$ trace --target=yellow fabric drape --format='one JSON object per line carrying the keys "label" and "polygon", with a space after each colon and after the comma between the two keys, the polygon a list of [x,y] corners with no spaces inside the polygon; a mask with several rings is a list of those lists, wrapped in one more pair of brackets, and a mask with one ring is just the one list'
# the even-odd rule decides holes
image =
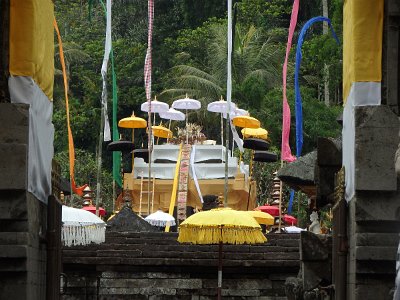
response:
{"label": "yellow fabric drape", "polygon": [[345,102],[349,94],[352,83],[357,82],[381,82],[382,35],[383,29],[383,8],[384,0],[346,0],[344,4],[343,15],[343,98]]}
{"label": "yellow fabric drape", "polygon": [[10,0],[10,34],[9,41],[10,47],[9,70],[10,74],[16,76],[28,76],[32,78],[47,96],[49,100],[53,100],[54,64],[54,33],[53,29],[54,11],[54,5],[52,0]]}

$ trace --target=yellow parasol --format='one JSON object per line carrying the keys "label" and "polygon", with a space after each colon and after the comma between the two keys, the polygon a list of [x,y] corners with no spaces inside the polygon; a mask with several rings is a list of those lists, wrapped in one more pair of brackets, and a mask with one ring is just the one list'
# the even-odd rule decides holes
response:
{"label": "yellow parasol", "polygon": [[232,118],[232,122],[234,126],[245,128],[259,128],[260,126],[260,121],[257,119],[249,116],[243,115],[245,116],[236,116]]}
{"label": "yellow parasol", "polygon": [[266,140],[268,139],[268,132],[266,129],[260,128],[243,128],[241,131],[243,138],[258,138]]}
{"label": "yellow parasol", "polygon": [[269,225],[274,225],[274,217],[271,215],[267,213],[263,212],[259,210],[255,210],[251,211],[246,211],[244,212],[252,216],[258,223],[258,224]]}
{"label": "yellow parasol", "polygon": [[218,279],[218,299],[221,299],[222,279],[222,246],[224,243],[229,244],[249,244],[264,243],[267,239],[263,234],[260,226],[255,219],[246,212],[233,210],[229,208],[218,208],[209,211],[205,211],[194,214],[181,223],[179,230],[178,242],[182,243],[205,244],[219,244]]}
{"label": "yellow parasol", "polygon": [[172,138],[173,135],[171,130],[165,127],[160,125],[161,126],[152,126],[152,131],[154,136],[158,138]]}
{"label": "yellow parasol", "polygon": [[[122,119],[118,122],[118,126],[122,128],[131,128],[132,130],[132,142],[134,142],[134,129],[137,128],[146,128],[147,126],[147,122],[145,119],[138,117],[135,116],[133,112],[131,117],[124,118]],[[132,151],[132,172],[133,174],[134,166],[134,155]]]}
{"label": "yellow parasol", "polygon": [[122,119],[118,122],[118,126],[122,128],[129,128],[133,129],[138,128],[146,128],[147,126],[147,122],[145,119],[138,117],[135,116],[133,112],[131,117],[124,118]]}

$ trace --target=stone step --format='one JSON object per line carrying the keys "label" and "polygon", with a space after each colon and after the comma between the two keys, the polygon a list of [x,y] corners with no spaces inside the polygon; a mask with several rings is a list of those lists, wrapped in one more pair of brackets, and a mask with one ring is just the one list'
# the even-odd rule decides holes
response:
{"label": "stone step", "polygon": [[27,256],[27,247],[29,246],[23,245],[0,245],[0,258],[26,258]]}
{"label": "stone step", "polygon": [[[217,266],[218,262],[218,259],[199,259],[191,258],[193,259],[171,258],[147,258],[139,257],[135,258],[117,257],[64,257],[63,262],[65,264],[98,265],[110,265],[114,266],[119,265],[125,266],[129,265],[136,266],[193,266],[202,267],[213,266]],[[239,260],[227,258],[223,260],[223,267],[231,267],[252,268],[257,267],[261,268],[266,267],[273,267],[282,269],[286,267],[299,267],[299,261],[297,260],[278,259],[264,260],[260,259],[252,260]]]}
{"label": "stone step", "polygon": [[0,232],[0,244],[3,245],[19,245],[28,244],[28,233],[26,232]]}

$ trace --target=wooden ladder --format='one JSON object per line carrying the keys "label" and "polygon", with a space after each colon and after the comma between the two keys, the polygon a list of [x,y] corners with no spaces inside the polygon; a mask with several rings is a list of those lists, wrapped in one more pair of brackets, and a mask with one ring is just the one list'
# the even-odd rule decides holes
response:
{"label": "wooden ladder", "polygon": [[[154,194],[155,188],[155,176],[153,175],[154,176],[146,181],[147,188],[144,189],[144,185],[143,172],[141,172],[140,191],[139,205],[139,209],[138,213],[141,217],[143,214],[148,215],[154,212],[154,198],[155,192]],[[149,201],[143,201],[143,194],[147,195],[150,193],[151,195],[151,200]],[[149,183],[151,187],[151,189],[149,189],[149,188]]]}

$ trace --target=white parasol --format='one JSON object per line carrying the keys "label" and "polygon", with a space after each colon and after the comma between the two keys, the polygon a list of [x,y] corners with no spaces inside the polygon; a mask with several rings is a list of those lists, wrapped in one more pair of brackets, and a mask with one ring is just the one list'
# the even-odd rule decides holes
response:
{"label": "white parasol", "polygon": [[[244,116],[249,115],[249,112],[247,110],[241,109],[237,107],[235,107],[235,109],[230,111],[230,119],[231,119],[237,116]],[[227,118],[227,114],[225,113],[223,113],[223,117],[226,118]]]}
{"label": "white parasol", "polygon": [[61,237],[62,241],[65,246],[86,245],[93,243],[99,244],[105,241],[105,230],[106,226],[105,222],[98,217],[94,214],[88,211],[81,209],[74,208],[63,205],[62,208],[62,220]]}
{"label": "white parasol", "polygon": [[[159,101],[155,98],[154,100],[150,101],[151,103],[151,113],[157,113],[164,112],[168,111],[169,107],[169,106],[167,103]],[[149,112],[149,102],[147,101],[141,104],[141,111],[148,112]]]}
{"label": "white parasol", "polygon": [[188,130],[187,123],[188,121],[187,110],[196,110],[201,108],[201,102],[197,100],[188,98],[187,95],[186,96],[184,99],[180,99],[176,100],[172,103],[172,108],[177,109],[184,109],[186,112],[186,144],[188,144]]}
{"label": "white parasol", "polygon": [[175,218],[169,214],[164,212],[160,210],[159,210],[154,213],[151,214],[145,218],[145,222],[146,221],[153,226],[164,227],[167,225],[171,226],[175,226],[176,225],[175,220]]}
{"label": "white parasol", "polygon": [[[224,113],[226,115],[228,111],[228,105],[227,101],[223,100],[222,95],[221,98],[219,101],[215,101],[208,104],[207,109],[208,111],[213,112],[220,113],[221,115],[221,145],[223,145],[223,117]],[[236,104],[231,102],[230,105],[230,113],[232,113],[236,108]]]}
{"label": "white parasol", "polygon": [[175,108],[170,108],[168,111],[162,112],[159,113],[160,118],[169,120],[169,125],[168,129],[170,129],[171,120],[181,121],[185,120],[185,114],[179,111],[174,109]]}

